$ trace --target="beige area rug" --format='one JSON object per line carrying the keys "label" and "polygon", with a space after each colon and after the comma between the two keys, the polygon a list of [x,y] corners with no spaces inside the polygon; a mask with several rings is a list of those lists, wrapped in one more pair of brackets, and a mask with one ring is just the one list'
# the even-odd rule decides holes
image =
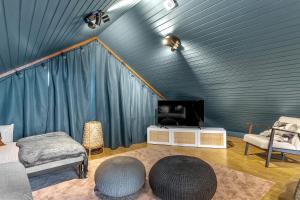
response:
{"label": "beige area rug", "polygon": [[[89,161],[89,170],[87,179],[75,179],[47,187],[33,192],[34,200],[98,200],[94,193],[94,173],[97,167],[106,159],[117,156],[131,156],[141,160],[144,164],[146,169],[147,175],[154,163],[165,156],[174,155],[179,155],[179,153],[175,150],[167,146],[152,146],[150,147],[144,148],[120,154],[95,160]],[[218,185],[217,186],[217,191],[212,199],[217,200],[256,200],[261,199],[266,192],[272,187],[273,183],[270,181],[241,172],[218,165],[211,164],[217,176]],[[157,199],[152,193],[148,183],[147,183],[142,193],[139,194],[135,199],[144,200],[153,200]]]}

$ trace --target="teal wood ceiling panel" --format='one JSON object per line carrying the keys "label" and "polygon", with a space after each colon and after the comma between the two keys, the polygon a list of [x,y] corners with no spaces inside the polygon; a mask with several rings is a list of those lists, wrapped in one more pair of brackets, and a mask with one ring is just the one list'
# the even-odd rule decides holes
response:
{"label": "teal wood ceiling panel", "polygon": [[96,10],[102,10],[107,11],[107,9],[123,0],[0,0],[0,74],[14,68],[55,52],[76,43],[97,35],[121,16],[138,2],[138,0],[131,0],[128,5],[120,8],[111,13],[108,12],[111,21],[102,25],[94,30],[88,28],[83,19],[85,15]]}
{"label": "teal wood ceiling panel", "polygon": [[[277,1],[271,0],[257,1],[235,0],[177,0],[179,6],[170,12],[164,9],[163,0],[143,0],[103,31],[99,37],[159,91],[169,99],[205,99],[205,114],[207,126],[219,126],[235,132],[245,132],[248,121],[258,125],[257,131],[270,126],[280,115],[296,116],[300,117],[300,14],[300,1],[293,0],[287,1]],[[169,48],[162,45],[162,38],[168,34],[175,34],[181,39],[182,47],[179,51],[171,52]]]}

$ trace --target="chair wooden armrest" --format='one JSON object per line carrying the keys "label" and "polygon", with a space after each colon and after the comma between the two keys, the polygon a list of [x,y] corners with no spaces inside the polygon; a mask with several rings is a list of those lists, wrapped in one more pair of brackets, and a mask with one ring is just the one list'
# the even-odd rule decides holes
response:
{"label": "chair wooden armrest", "polygon": [[[250,123],[247,123],[248,129],[248,134],[253,134],[253,132],[254,124],[252,122],[248,122]],[[274,127],[262,125],[257,124],[259,125],[255,125],[255,127],[256,127],[263,130],[267,130],[272,128]]]}
{"label": "chair wooden armrest", "polygon": [[281,129],[277,127],[272,127],[273,130],[276,130],[286,132],[288,133],[299,134],[298,132],[291,131],[283,129]]}
{"label": "chair wooden armrest", "polygon": [[253,124],[251,122],[247,124],[248,126],[248,134],[252,134],[253,132],[252,133],[253,129]]}
{"label": "chair wooden armrest", "polygon": [[269,167],[269,165],[272,153],[273,147],[273,143],[275,134],[275,130],[276,129],[272,128],[270,137],[268,147],[267,157],[265,165],[265,167]]}

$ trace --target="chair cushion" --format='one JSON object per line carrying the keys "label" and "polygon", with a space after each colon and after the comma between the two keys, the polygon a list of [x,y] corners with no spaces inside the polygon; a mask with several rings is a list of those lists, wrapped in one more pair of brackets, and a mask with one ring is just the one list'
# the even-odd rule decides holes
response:
{"label": "chair cushion", "polygon": [[[252,134],[245,134],[244,137],[244,141],[251,144],[261,148],[264,149],[268,149],[269,139],[271,138],[260,135]],[[296,150],[296,147],[293,145],[289,143],[285,142],[278,142],[274,141],[273,143],[273,147],[275,148],[279,148],[292,150]]]}
{"label": "chair cushion", "polygon": [[281,116],[278,120],[278,121],[291,124],[297,124],[295,125],[300,126],[300,118],[296,118],[292,117]]}

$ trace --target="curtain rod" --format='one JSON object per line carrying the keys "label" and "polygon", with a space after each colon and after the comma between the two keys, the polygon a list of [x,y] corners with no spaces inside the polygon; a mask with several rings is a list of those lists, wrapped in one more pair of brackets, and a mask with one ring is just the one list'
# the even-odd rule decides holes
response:
{"label": "curtain rod", "polygon": [[93,37],[88,39],[80,42],[69,47],[51,54],[47,56],[41,58],[29,63],[20,66],[16,68],[0,74],[0,79],[4,77],[8,76],[22,70],[24,70],[31,67],[36,64],[40,63],[47,60],[75,49],[85,45],[93,41],[97,41],[100,45],[108,51],[131,72],[146,84],[154,93],[160,97],[160,98],[165,100],[166,98],[161,94],[148,82],[140,75],[133,69],[119,56],[102,41],[96,36]]}
{"label": "curtain rod", "polygon": [[72,50],[87,44],[97,39],[97,37],[93,37],[78,43],[69,47],[51,54],[47,56],[41,58],[34,61],[21,66],[17,67],[14,69],[8,71],[1,74],[0,73],[0,78],[2,78],[9,75],[13,74],[17,72],[31,67],[34,65],[42,62],[57,56]]}

